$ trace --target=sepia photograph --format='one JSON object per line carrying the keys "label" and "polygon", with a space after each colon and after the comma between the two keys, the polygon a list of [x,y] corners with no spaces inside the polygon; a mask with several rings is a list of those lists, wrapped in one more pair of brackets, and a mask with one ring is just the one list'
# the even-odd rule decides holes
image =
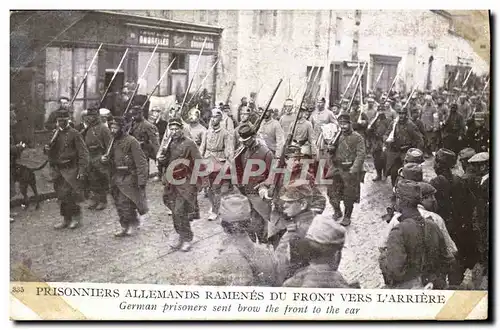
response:
{"label": "sepia photograph", "polygon": [[[490,142],[491,12],[487,10],[331,9],[225,10],[10,10],[10,245],[11,319],[197,319],[200,311],[205,319],[351,319],[436,319],[488,319],[490,236]],[[372,314],[370,304],[383,311]],[[187,314],[167,314],[177,310]]]}

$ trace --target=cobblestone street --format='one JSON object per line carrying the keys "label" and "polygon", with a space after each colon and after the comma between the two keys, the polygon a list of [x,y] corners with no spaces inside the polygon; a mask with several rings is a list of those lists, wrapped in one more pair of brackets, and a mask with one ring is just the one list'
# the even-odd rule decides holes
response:
{"label": "cobblestone street", "polygon": [[[60,220],[57,200],[53,199],[42,202],[37,212],[32,205],[27,211],[17,207],[11,211],[18,213],[15,222],[11,223],[11,273],[21,263],[28,265],[34,275],[43,281],[58,282],[103,282],[126,283],[186,284],[196,284],[217,252],[218,243],[222,235],[222,229],[217,222],[210,222],[205,220],[210,208],[208,200],[200,193],[199,200],[202,219],[193,221],[194,241],[192,251],[185,253],[171,250],[168,244],[169,234],[173,233],[173,224],[162,203],[162,194],[163,188],[160,182],[149,182],[147,190],[150,206],[150,211],[137,234],[133,237],[116,238],[112,235],[120,228],[112,202],[105,211],[89,211],[84,207],[84,216],[83,225],[75,230],[55,231],[52,226]],[[348,281],[359,281],[362,288],[376,288],[382,286],[383,282],[378,263],[378,245],[386,223],[380,219],[389,203],[391,192],[389,178],[385,183],[373,182],[374,172],[367,173],[361,192],[361,203],[355,206],[352,223],[348,230],[340,270]],[[433,173],[431,169],[432,161],[428,160],[425,164],[424,180],[428,180]],[[332,207],[328,204],[325,213],[332,214]]]}

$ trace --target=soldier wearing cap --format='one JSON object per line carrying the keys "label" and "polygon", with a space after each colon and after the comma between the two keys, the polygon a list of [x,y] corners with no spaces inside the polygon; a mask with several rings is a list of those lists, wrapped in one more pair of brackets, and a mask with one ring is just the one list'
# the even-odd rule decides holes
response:
{"label": "soldier wearing cap", "polygon": [[464,119],[457,111],[457,104],[453,103],[450,107],[449,114],[446,119],[442,124],[441,128],[442,132],[443,143],[443,147],[452,150],[457,153],[461,150],[461,146],[465,131],[465,123]]}
{"label": "soldier wearing cap", "polygon": [[283,287],[333,288],[351,288],[349,284],[338,270],[341,259],[343,246],[344,246],[346,230],[336,222],[332,222],[330,218],[324,215],[316,215],[306,232],[305,239],[297,243],[306,255],[309,265],[295,273],[294,275],[283,283]]}
{"label": "soldier wearing cap", "polygon": [[142,150],[138,141],[127,133],[126,128],[126,123],[124,117],[114,117],[111,123],[111,132],[114,138],[110,152],[101,157],[101,161],[105,164],[109,164],[111,172],[111,192],[119,218],[119,221],[122,229],[114,235],[117,237],[122,237],[134,234],[140,224],[139,216],[146,214],[149,210],[148,208],[145,188],[148,180],[148,169],[147,158]]}
{"label": "soldier wearing cap", "polygon": [[337,120],[334,115],[331,111],[325,109],[325,102],[324,98],[320,100],[319,99],[317,107],[311,114],[309,121],[311,122],[314,132],[314,139],[317,139],[320,135],[322,126],[330,123],[337,124]]}
{"label": "soldier wearing cap", "polygon": [[301,153],[308,156],[313,157],[318,154],[317,145],[314,139],[314,130],[311,122],[306,119],[307,112],[303,107],[298,115],[299,117],[296,124],[295,131],[293,132],[292,141],[293,143],[301,148]]}
{"label": "soldier wearing cap", "polygon": [[222,198],[219,212],[219,216],[224,233],[217,255],[209,267],[200,285],[234,286],[264,286],[271,287],[278,285],[277,263],[273,254],[270,250],[251,241],[247,233],[251,222],[251,208],[248,199],[244,196],[240,194],[231,194]]}
{"label": "soldier wearing cap", "polygon": [[465,178],[471,175],[473,175],[473,171],[472,173],[473,168],[471,165],[470,167],[468,162],[470,158],[476,154],[476,153],[473,148],[468,147],[461,150],[458,155],[458,159],[461,165],[462,169],[462,177],[465,181],[466,180]]}
{"label": "soldier wearing cap", "polygon": [[109,146],[111,139],[111,133],[108,127],[100,121],[98,108],[94,107],[87,110],[86,121],[87,126],[82,133],[85,143],[89,152],[90,160],[88,172],[88,179],[89,189],[92,193],[91,202],[88,207],[89,209],[104,210],[107,206],[107,194],[109,187],[109,168],[101,163],[101,158],[106,152]]}
{"label": "soldier wearing cap", "polygon": [[392,228],[387,239],[386,248],[381,253],[379,260],[380,267],[387,287],[393,289],[421,289],[431,282],[435,289],[446,289],[446,276],[453,261],[447,250],[445,240],[441,231],[432,220],[422,217],[417,206],[422,201],[420,184],[409,180],[400,180],[396,188],[396,202],[398,210],[401,214],[398,224]]}
{"label": "soldier wearing cap", "polygon": [[58,107],[56,111],[51,112],[47,120],[44,124],[45,129],[49,130],[53,130],[57,128],[57,120],[59,115],[58,110],[67,111],[68,113],[68,121],[69,125],[75,127],[72,123],[73,118],[73,112],[71,108],[70,100],[69,98],[65,96],[61,96],[58,101],[59,101]]}
{"label": "soldier wearing cap", "polygon": [[234,150],[238,149],[241,145],[240,141],[239,140],[239,133],[238,133],[240,126],[245,125],[243,124],[249,123],[253,124],[255,123],[257,119],[256,114],[251,112],[247,105],[242,105],[240,108],[240,121],[238,126],[234,131],[234,135],[233,139],[234,143]]}
{"label": "soldier wearing cap", "polygon": [[112,118],[111,111],[105,108],[100,108],[99,111],[99,117],[101,124],[104,124],[109,130],[109,122]]}
{"label": "soldier wearing cap", "polygon": [[375,117],[371,121],[367,128],[367,137],[370,142],[370,145],[377,175],[372,181],[376,181],[385,180],[387,176],[386,169],[386,155],[383,149],[384,143],[387,139],[391,129],[390,122],[387,118],[383,106],[377,108],[377,113]]}
{"label": "soldier wearing cap", "polygon": [[354,101],[353,101],[351,110],[349,113],[351,120],[352,126],[354,131],[358,132],[360,134],[365,138],[367,125],[369,120],[367,114],[363,112],[362,113],[362,108],[359,103],[360,102],[356,100]]}
{"label": "soldier wearing cap", "polygon": [[475,112],[473,118],[474,118],[473,122],[469,123],[466,134],[465,142],[466,146],[473,148],[476,152],[485,152],[489,150],[489,143],[490,135],[488,126],[486,125],[486,121],[487,113],[483,112]]}
{"label": "soldier wearing cap", "polygon": [[[250,123],[245,123],[239,127],[238,132],[241,146],[235,153],[235,164],[240,192],[248,198],[252,209],[252,221],[248,229],[251,240],[255,242],[257,238],[260,243],[267,243],[267,222],[270,218],[271,210],[271,206],[270,201],[264,200],[259,196],[257,188],[259,184],[265,181],[269,176],[274,155],[265,144],[256,139],[256,134],[254,126]],[[256,173],[260,166],[255,163],[260,161],[265,167],[260,175],[250,175],[250,173]]]}
{"label": "soldier wearing cap", "polygon": [[461,93],[458,100],[459,100],[458,105],[457,112],[461,115],[464,120],[468,120],[470,118],[472,109],[470,104],[465,93]]}
{"label": "soldier wearing cap", "polygon": [[293,105],[293,100],[289,98],[287,98],[284,103],[283,108],[283,114],[279,120],[279,122],[282,128],[285,135],[287,135],[292,127],[295,120],[295,116],[293,113],[294,108]]}
{"label": "soldier wearing cap", "polygon": [[[196,108],[189,109],[187,121],[188,125],[186,126],[190,133],[190,138],[195,142],[197,146],[201,148],[201,145],[206,142],[207,129],[202,125],[200,123],[200,111]],[[222,119],[222,111],[217,110],[221,117]]]}
{"label": "soldier wearing cap", "polygon": [[232,115],[231,108],[228,104],[224,104],[221,109],[222,113],[221,127],[225,129],[226,131],[230,132],[234,131],[236,125],[235,120],[234,120]]}
{"label": "soldier wearing cap", "polygon": [[360,134],[352,130],[350,115],[346,113],[341,113],[338,118],[340,126],[341,132],[338,143],[331,148],[331,168],[326,177],[332,177],[333,183],[327,188],[330,201],[335,211],[334,218],[337,220],[343,216],[340,207],[340,202],[344,201],[345,213],[341,225],[346,226],[350,226],[352,212],[354,207],[354,203],[359,203],[360,197],[360,186],[362,177],[363,165],[366,153],[364,139]]}
{"label": "soldier wearing cap", "polygon": [[422,149],[423,143],[423,139],[414,123],[408,120],[408,114],[406,109],[402,108],[400,104],[397,104],[396,107],[398,111],[398,120],[390,126],[392,130],[389,134],[385,147],[387,152],[387,157],[386,172],[391,175],[391,183],[393,187],[395,186],[398,170],[403,164],[403,160],[407,151],[411,148],[415,148]]}
{"label": "soldier wearing cap", "polygon": [[426,144],[424,149],[425,155],[429,155],[433,152],[437,150],[437,140],[438,136],[439,122],[437,113],[437,109],[433,102],[431,95],[425,95],[424,99],[425,101],[421,111],[420,120],[422,121],[426,135],[425,140]]}
{"label": "soldier wearing cap", "polygon": [[477,256],[476,262],[480,264],[484,270],[482,276],[488,276],[488,256],[490,240],[489,239],[489,226],[490,218],[489,214],[490,204],[490,183],[489,172],[490,168],[489,159],[489,154],[486,152],[480,152],[469,159],[469,164],[473,166],[474,170],[477,175],[476,179],[470,188],[473,192],[475,197],[473,202],[474,214],[472,221],[473,225],[473,230],[477,238],[478,255]]}
{"label": "soldier wearing cap", "polygon": [[133,118],[130,129],[129,134],[138,140],[145,155],[150,159],[155,159],[158,152],[159,146],[159,133],[157,127],[146,120],[144,120],[142,110],[140,106],[133,106],[130,111],[130,113]]}
{"label": "soldier wearing cap", "polygon": [[69,111],[65,109],[61,109],[56,111],[56,129],[55,138],[50,145],[45,145],[44,150],[47,154],[52,168],[51,174],[54,185],[54,189],[60,203],[60,213],[63,218],[62,223],[56,225],[54,229],[60,229],[68,227],[72,229],[76,228],[80,223],[81,219],[81,209],[78,204],[83,201],[82,183],[86,181],[89,162],[89,153],[81,134],[69,125],[70,116]]}
{"label": "soldier wearing cap", "polygon": [[[232,137],[232,133],[221,126],[222,116],[222,111],[218,109],[213,109],[209,128],[206,134],[206,137],[200,147],[200,151],[202,158],[211,159],[216,163],[213,164],[222,163],[233,158],[234,150],[234,143]],[[210,187],[208,191],[208,197],[212,205],[212,207],[208,219],[210,221],[216,218],[220,202],[221,186],[220,184],[214,182],[220,170],[215,169],[209,176]]]}
{"label": "soldier wearing cap", "polygon": [[272,113],[270,108],[266,113],[259,129],[258,133],[264,141],[266,145],[273,154],[278,157],[281,153],[284,145],[285,139],[284,133],[282,128],[278,121],[272,118]]}
{"label": "soldier wearing cap", "polygon": [[[199,217],[199,212],[197,200],[198,188],[198,182],[192,182],[191,177],[193,168],[196,162],[202,158],[199,149],[195,142],[184,136],[183,125],[183,121],[179,118],[174,118],[169,119],[169,128],[170,134],[169,139],[170,143],[166,143],[159,152],[158,162],[166,168],[163,178],[164,189],[163,196],[163,202],[172,212],[172,217],[175,230],[178,236],[176,240],[171,245],[172,248],[186,252],[191,249],[191,242],[193,238],[193,233],[191,229],[190,221]],[[188,163],[179,163],[179,159]]]}

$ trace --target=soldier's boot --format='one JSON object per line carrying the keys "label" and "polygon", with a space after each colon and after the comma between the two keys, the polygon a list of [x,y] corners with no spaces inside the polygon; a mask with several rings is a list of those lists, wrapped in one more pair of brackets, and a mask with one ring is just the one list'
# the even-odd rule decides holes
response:
{"label": "soldier's boot", "polygon": [[208,221],[212,221],[216,219],[217,218],[217,214],[216,214],[213,212],[213,208],[211,208],[209,213],[208,220]]}
{"label": "soldier's boot", "polygon": [[69,216],[65,216],[62,222],[54,226],[54,229],[59,230],[68,227],[71,221],[71,217]]}
{"label": "soldier's boot", "polygon": [[183,242],[181,246],[180,251],[185,252],[186,252],[190,251],[192,246],[191,247],[191,242],[186,242],[188,241],[184,242]]}
{"label": "soldier's boot", "polygon": [[114,236],[117,237],[124,237],[128,235],[128,228],[129,226],[127,225],[123,226],[122,224],[122,228],[121,231],[115,233]]}
{"label": "soldier's boot", "polygon": [[182,247],[184,242],[182,240],[180,237],[176,237],[178,238],[170,242],[170,244],[169,244],[171,248],[176,250]]}
{"label": "soldier's boot", "polygon": [[333,217],[335,221],[339,220],[343,215],[340,207],[340,203],[332,203],[333,209],[334,209],[334,213]]}
{"label": "soldier's boot", "polygon": [[78,227],[80,225],[81,221],[81,214],[79,214],[71,217],[71,221],[69,225],[69,229],[74,229]]}
{"label": "soldier's boot", "polygon": [[377,176],[373,179],[371,180],[375,182],[383,180],[382,179],[382,171],[380,170],[376,170],[377,174]]}
{"label": "soldier's boot", "polygon": [[343,219],[340,223],[340,225],[347,227],[348,226],[351,224],[351,217],[353,209],[353,204],[347,203],[345,203],[345,214]]}

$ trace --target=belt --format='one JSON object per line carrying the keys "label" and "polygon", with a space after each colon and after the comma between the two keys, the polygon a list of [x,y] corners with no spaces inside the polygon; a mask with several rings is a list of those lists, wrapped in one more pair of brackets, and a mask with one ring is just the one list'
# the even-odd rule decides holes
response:
{"label": "belt", "polygon": [[129,169],[129,167],[127,166],[117,166],[116,165],[115,170],[118,172],[130,174],[134,174],[136,172],[133,170]]}
{"label": "belt", "polygon": [[210,152],[223,152],[224,150],[225,149],[219,150],[206,149]]}

